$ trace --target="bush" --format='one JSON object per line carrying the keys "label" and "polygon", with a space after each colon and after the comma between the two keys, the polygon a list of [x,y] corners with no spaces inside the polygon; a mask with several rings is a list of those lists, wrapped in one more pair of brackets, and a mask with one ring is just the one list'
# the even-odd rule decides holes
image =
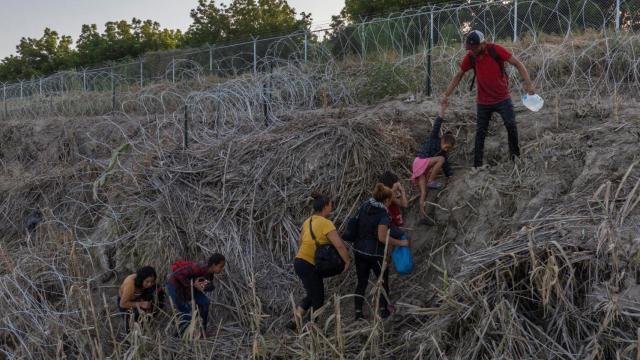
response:
{"label": "bush", "polygon": [[371,103],[382,99],[388,96],[395,96],[410,91],[414,91],[418,88],[420,81],[419,73],[417,73],[410,68],[386,63],[381,63],[372,66],[365,74],[364,84],[359,92],[359,99],[364,102]]}

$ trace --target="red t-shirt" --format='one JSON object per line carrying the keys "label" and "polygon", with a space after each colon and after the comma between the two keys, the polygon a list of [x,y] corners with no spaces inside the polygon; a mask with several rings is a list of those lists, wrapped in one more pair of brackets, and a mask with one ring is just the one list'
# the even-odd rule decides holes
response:
{"label": "red t-shirt", "polygon": [[393,203],[388,207],[388,211],[391,219],[391,224],[392,226],[396,226],[398,227],[403,225],[403,219],[401,209],[394,203]]}
{"label": "red t-shirt", "polygon": [[[485,47],[483,53],[476,57],[476,72],[477,94],[477,103],[481,105],[494,105],[510,98],[508,76],[502,74],[500,66],[496,60],[491,57]],[[494,44],[487,44],[487,46],[493,46],[498,57],[503,63],[511,58],[512,54],[506,49],[500,45]],[[465,72],[472,70],[471,54],[470,50],[465,56],[460,66],[461,70]]]}

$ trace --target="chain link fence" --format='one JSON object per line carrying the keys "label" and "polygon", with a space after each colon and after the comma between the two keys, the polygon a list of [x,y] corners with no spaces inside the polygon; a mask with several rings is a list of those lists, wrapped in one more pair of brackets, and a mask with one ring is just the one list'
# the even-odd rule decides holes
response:
{"label": "chain link fence", "polygon": [[[279,67],[312,65],[325,66],[344,61],[369,67],[385,63],[381,59],[393,58],[391,70],[410,72],[397,77],[407,89],[419,88],[428,95],[441,88],[457,65],[452,56],[461,58],[463,35],[471,29],[482,30],[490,41],[539,43],[584,34],[604,37],[634,34],[640,29],[640,0],[515,0],[495,1],[491,0],[458,5],[432,6],[409,10],[383,18],[347,25],[340,29],[323,29],[312,31],[301,31],[282,36],[269,38],[255,38],[242,43],[210,45],[204,48],[152,53],[134,61],[120,63],[100,68],[60,72],[50,76],[11,84],[2,84],[2,105],[5,119],[13,110],[33,106],[52,106],[51,98],[69,94],[88,93],[111,94],[111,106],[114,111],[124,94],[137,92],[153,84],[183,84],[187,86],[194,82],[220,83],[243,75],[268,73]],[[420,68],[424,71],[400,70],[397,64],[411,65],[405,69]],[[627,81],[638,81],[635,74]]]}

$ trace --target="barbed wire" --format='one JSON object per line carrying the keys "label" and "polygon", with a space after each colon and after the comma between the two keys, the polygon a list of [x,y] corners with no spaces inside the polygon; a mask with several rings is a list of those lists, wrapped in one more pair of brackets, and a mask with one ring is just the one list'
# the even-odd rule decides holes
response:
{"label": "barbed wire", "polygon": [[[147,54],[138,60],[90,70],[60,72],[47,77],[10,84],[1,84],[4,118],[19,116],[28,101],[42,102],[42,98],[55,98],[69,93],[112,92],[112,97],[125,98],[149,84],[212,80],[216,83],[245,74],[265,73],[279,66],[310,64],[314,67],[331,64],[346,58],[357,58],[363,63],[366,59],[396,53],[397,65],[425,63],[427,55],[447,52],[451,54],[449,59],[439,58],[440,62],[455,63],[461,53],[454,50],[459,49],[464,33],[472,28],[482,30],[490,40],[512,42],[513,46],[523,40],[536,45],[544,41],[540,37],[559,36],[555,41],[570,41],[570,35],[579,32],[595,32],[604,37],[632,35],[640,28],[639,4],[634,0],[620,1],[618,9],[615,4],[593,0],[570,1],[564,0],[536,0],[522,1],[472,2],[461,6],[453,4],[410,9],[381,18],[348,25],[336,33],[324,28],[310,32],[298,31],[288,35],[272,37],[257,37],[252,40],[233,44],[212,45],[205,48],[180,50]],[[422,78],[433,77],[433,69],[424,68]],[[441,86],[433,78],[435,87]],[[606,61],[615,61],[610,55]]]}

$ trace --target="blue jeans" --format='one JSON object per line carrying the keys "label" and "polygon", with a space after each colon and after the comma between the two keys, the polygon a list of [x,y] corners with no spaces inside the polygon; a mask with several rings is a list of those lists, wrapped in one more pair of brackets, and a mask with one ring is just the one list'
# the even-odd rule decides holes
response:
{"label": "blue jeans", "polygon": [[[170,296],[175,307],[179,314],[180,333],[182,333],[191,322],[193,310],[191,305],[191,301],[185,302],[178,297],[177,289],[174,285],[167,283],[167,290],[169,296]],[[210,301],[204,293],[194,289],[194,301],[198,308],[198,311],[202,320],[203,331],[204,329],[206,331]]]}

